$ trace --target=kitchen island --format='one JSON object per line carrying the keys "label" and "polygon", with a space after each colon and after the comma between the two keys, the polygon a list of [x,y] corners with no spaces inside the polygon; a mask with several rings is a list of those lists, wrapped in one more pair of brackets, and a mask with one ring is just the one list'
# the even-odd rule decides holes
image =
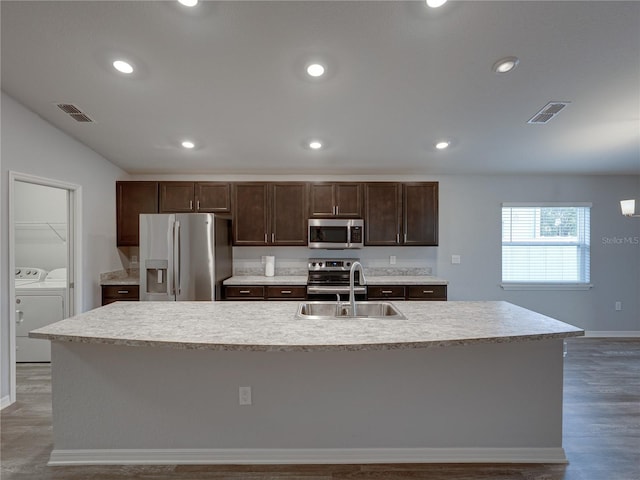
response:
{"label": "kitchen island", "polygon": [[[583,330],[505,302],[394,302],[407,320],[366,319],[316,320],[294,318],[297,304],[282,302],[121,302],[102,307],[31,332],[30,337],[52,340],[54,448],[50,464],[208,463],[527,462],[566,462],[562,442],[562,388],[563,338],[582,335]],[[251,387],[250,395],[240,395],[240,387]]]}

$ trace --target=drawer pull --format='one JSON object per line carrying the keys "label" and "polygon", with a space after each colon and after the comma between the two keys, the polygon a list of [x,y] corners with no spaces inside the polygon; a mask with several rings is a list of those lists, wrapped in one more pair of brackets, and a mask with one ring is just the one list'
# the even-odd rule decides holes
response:
{"label": "drawer pull", "polygon": [[435,292],[432,290],[423,290],[423,292],[421,293],[426,294],[432,294]]}
{"label": "drawer pull", "polygon": [[118,292],[116,293],[121,294],[127,294],[130,292],[127,290],[118,290]]}
{"label": "drawer pull", "polygon": [[243,294],[249,294],[252,292],[249,290],[240,290],[240,292],[238,293]]}
{"label": "drawer pull", "polygon": [[381,293],[384,294],[391,294],[394,292],[391,290],[382,290]]}
{"label": "drawer pull", "polygon": [[290,290],[281,290],[281,294],[290,294],[293,292]]}

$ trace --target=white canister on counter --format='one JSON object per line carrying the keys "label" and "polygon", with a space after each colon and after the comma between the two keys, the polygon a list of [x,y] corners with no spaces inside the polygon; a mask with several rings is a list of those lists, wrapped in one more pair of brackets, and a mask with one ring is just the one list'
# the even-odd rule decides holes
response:
{"label": "white canister on counter", "polygon": [[275,256],[266,256],[265,259],[265,276],[270,277],[274,276],[275,270]]}

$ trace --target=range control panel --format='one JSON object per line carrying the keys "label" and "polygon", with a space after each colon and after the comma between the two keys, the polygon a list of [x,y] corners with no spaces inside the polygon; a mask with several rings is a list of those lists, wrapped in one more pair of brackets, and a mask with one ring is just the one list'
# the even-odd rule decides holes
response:
{"label": "range control panel", "polygon": [[308,261],[308,271],[349,271],[353,263],[360,260],[356,258],[334,259],[324,258],[310,258]]}

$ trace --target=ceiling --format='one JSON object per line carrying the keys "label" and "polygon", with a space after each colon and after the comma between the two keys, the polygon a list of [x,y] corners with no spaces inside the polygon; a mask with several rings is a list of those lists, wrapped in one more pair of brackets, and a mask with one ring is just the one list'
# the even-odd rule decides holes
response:
{"label": "ceiling", "polygon": [[[434,10],[421,1],[206,1],[191,9],[172,1],[1,1],[1,89],[28,108],[131,174],[429,174],[464,173],[640,174],[640,2],[580,1],[452,1]],[[572,102],[547,124],[531,125],[526,122],[550,101]],[[521,63],[507,75],[492,72],[492,64],[504,56],[517,56]],[[94,120],[90,123],[78,123],[58,108],[57,103],[72,103]],[[312,59],[324,62],[327,72],[322,79],[310,79],[303,70]],[[110,64],[118,57],[128,59],[137,69],[129,76],[116,72]],[[311,150],[306,143],[316,137],[324,142],[323,150]],[[436,150],[433,144],[442,138],[452,142],[448,150]],[[179,145],[187,137],[197,145],[189,151]]]}

